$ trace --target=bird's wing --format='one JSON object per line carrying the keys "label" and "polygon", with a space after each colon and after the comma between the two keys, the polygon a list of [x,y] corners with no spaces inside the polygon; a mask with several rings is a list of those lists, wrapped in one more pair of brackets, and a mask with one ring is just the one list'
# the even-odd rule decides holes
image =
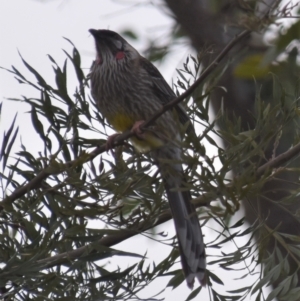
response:
{"label": "bird's wing", "polygon": [[[141,57],[141,65],[143,69],[147,72],[150,77],[153,84],[153,91],[158,97],[161,101],[163,105],[165,105],[177,97],[171,88],[165,80],[157,68],[149,61],[143,57]],[[180,122],[184,125],[188,123],[189,123],[187,130],[188,132],[192,132],[195,130],[194,129],[190,120],[190,119],[185,110],[181,104],[179,104],[175,106],[175,108]]]}

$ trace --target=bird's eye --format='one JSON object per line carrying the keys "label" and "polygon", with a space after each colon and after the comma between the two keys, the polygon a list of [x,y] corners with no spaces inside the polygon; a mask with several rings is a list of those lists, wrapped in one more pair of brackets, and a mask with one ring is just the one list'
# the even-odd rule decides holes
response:
{"label": "bird's eye", "polygon": [[116,59],[119,60],[123,59],[125,56],[125,55],[124,51],[118,51],[116,54]]}
{"label": "bird's eye", "polygon": [[122,50],[123,50],[123,43],[119,40],[115,40],[114,38],[113,42],[117,49]]}

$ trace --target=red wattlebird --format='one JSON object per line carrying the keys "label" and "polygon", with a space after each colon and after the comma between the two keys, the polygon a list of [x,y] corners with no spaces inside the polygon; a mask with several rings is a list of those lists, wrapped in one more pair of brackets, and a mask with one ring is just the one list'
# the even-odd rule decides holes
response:
{"label": "red wattlebird", "polygon": [[[175,110],[170,110],[166,112],[155,121],[151,127],[142,131],[139,127],[142,122],[147,119],[176,97],[174,93],[155,66],[149,61],[143,57],[123,38],[115,32],[108,30],[99,30],[91,29],[90,32],[95,40],[97,55],[91,69],[91,87],[92,95],[101,113],[118,133],[133,129],[138,137],[134,136],[131,140],[136,149],[140,151],[149,151],[159,168],[164,184],[174,221],[181,258],[182,265],[188,286],[192,289],[195,276],[203,285],[206,265],[205,256],[205,250],[202,233],[194,206],[191,202],[190,192],[183,188],[185,182],[181,163],[182,157],[181,138],[178,122],[185,124],[189,122],[189,118],[181,105],[175,106]],[[189,128],[193,128],[190,122]]]}

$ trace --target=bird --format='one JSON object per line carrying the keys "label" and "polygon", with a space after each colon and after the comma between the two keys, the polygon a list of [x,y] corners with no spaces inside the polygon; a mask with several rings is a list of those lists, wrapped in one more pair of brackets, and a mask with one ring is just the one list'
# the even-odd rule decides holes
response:
{"label": "bird", "polygon": [[156,119],[152,125],[144,129],[140,128],[141,124],[177,96],[176,95],[155,66],[143,56],[120,35],[116,32],[105,29],[90,29],[89,31],[94,38],[96,49],[96,56],[90,71],[91,94],[99,111],[117,133],[121,133],[131,129],[136,135],[130,139],[134,147],[138,152],[148,152],[156,163],[164,183],[165,190],[171,211],[175,227],[183,271],[188,287],[192,289],[196,277],[201,285],[205,285],[206,258],[203,237],[198,217],[194,206],[191,202],[191,194],[186,188],[182,164],[182,156],[180,124],[187,125],[188,130],[194,129],[186,112],[180,104],[175,106],[174,110],[169,110]]}

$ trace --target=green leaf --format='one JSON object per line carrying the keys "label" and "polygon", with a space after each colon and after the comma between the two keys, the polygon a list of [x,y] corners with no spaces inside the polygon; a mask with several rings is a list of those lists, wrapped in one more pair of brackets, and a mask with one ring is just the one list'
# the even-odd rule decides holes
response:
{"label": "green leaf", "polygon": [[[48,88],[48,86],[46,82],[40,74],[24,60],[20,53],[19,54],[24,64],[31,73],[35,76],[37,80],[39,85],[46,89]],[[17,71],[16,69],[13,70]],[[21,75],[20,73],[17,74]],[[23,75],[22,78],[24,78]]]}
{"label": "green leaf", "polygon": [[213,273],[209,271],[208,274],[209,279],[219,284],[224,285],[223,281]]}
{"label": "green leaf", "polygon": [[181,269],[179,270],[177,270],[175,275],[170,280],[167,285],[167,287],[172,287],[172,289],[175,289],[177,287],[185,280],[184,275]]}
{"label": "green leaf", "polygon": [[33,125],[36,131],[40,136],[43,140],[45,138],[43,125],[39,119],[38,118],[38,117],[35,107],[32,107],[31,110],[31,117]]}
{"label": "green leaf", "polygon": [[187,301],[194,299],[200,292],[202,290],[202,286],[199,286],[198,288],[192,291],[186,300]]}
{"label": "green leaf", "polygon": [[259,281],[255,287],[253,289],[251,293],[253,295],[257,290],[261,290],[263,287],[265,285],[270,282],[270,281],[274,274],[278,272],[278,268],[280,271],[281,266],[280,265],[276,265],[271,271],[268,271],[267,275]]}
{"label": "green leaf", "polygon": [[138,38],[137,34],[132,30],[128,29],[127,30],[123,30],[121,33],[121,35],[132,39],[133,40],[137,40]]}
{"label": "green leaf", "polygon": [[65,38],[73,47],[73,56],[72,56],[64,50],[63,50],[64,52],[68,57],[71,61],[75,70],[78,81],[82,84],[85,78],[84,74],[81,68],[81,59],[80,54],[76,47],[74,45],[69,39]]}
{"label": "green leaf", "polygon": [[272,291],[268,296],[266,300],[267,301],[271,301],[275,299],[279,294],[282,289],[282,287],[278,287],[272,290]]}
{"label": "green leaf", "polygon": [[230,226],[230,229],[238,228],[242,226],[243,225],[245,221],[245,217],[242,217],[241,219],[237,221],[234,225]]}
{"label": "green leaf", "polygon": [[2,146],[0,154],[0,162],[3,158],[3,170],[5,169],[10,152],[13,145],[17,136],[19,128],[16,129],[13,135],[10,140],[10,137],[14,129],[15,122],[16,120],[17,114],[16,114],[10,127],[6,134],[4,131],[4,136],[2,142]]}

